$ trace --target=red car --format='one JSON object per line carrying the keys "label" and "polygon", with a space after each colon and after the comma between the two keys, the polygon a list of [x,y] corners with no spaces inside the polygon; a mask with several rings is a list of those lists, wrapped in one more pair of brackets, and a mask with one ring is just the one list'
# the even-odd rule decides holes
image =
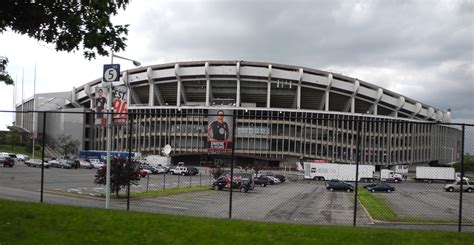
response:
{"label": "red car", "polygon": [[0,164],[2,164],[4,168],[5,167],[12,167],[14,166],[14,162],[13,159],[7,156],[0,156]]}

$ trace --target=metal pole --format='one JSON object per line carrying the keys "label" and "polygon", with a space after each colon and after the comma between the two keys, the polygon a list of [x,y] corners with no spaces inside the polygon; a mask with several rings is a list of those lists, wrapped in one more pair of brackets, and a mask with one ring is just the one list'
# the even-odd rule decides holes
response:
{"label": "metal pole", "polygon": [[357,209],[358,187],[358,173],[359,169],[360,153],[361,138],[360,134],[361,128],[361,122],[359,119],[357,126],[357,140],[356,159],[356,178],[354,194],[354,208],[353,225],[355,228],[356,224]]}
{"label": "metal pole", "polygon": [[233,191],[233,178],[234,162],[235,158],[234,153],[235,147],[235,135],[236,127],[235,112],[234,110],[233,118],[233,122],[232,126],[233,130],[232,135],[232,140],[231,142],[232,146],[231,157],[232,155],[231,168],[231,173],[230,188],[229,207],[229,219],[233,218],[232,217],[232,209]]}
{"label": "metal pole", "polygon": [[458,228],[458,232],[461,232],[462,228],[462,210],[463,192],[463,188],[464,168],[464,151],[465,131],[465,126],[463,123],[462,127],[461,146],[461,181],[460,192],[459,209]]}
{"label": "metal pole", "polygon": [[178,173],[177,187],[178,189],[179,187],[180,180],[180,176]]}
{"label": "metal pole", "polygon": [[167,173],[165,173],[167,172],[163,173],[163,191],[167,188],[165,187],[166,185],[166,177]]}
{"label": "metal pole", "polygon": [[149,188],[149,182],[150,174],[147,174],[147,179],[146,192],[148,192]]}
{"label": "metal pole", "polygon": [[110,185],[111,179],[110,181],[111,165],[111,142],[112,116],[111,111],[112,113],[112,83],[109,83],[107,98],[107,105],[108,109],[107,118],[107,144],[106,148],[107,154],[106,178],[106,201],[105,208],[107,209],[109,208],[110,200]]}
{"label": "metal pole", "polygon": [[192,175],[190,173],[190,184],[189,185],[191,189],[192,186]]}
{"label": "metal pole", "polygon": [[[43,114],[43,128],[42,147],[42,158],[41,177],[41,189],[40,194],[41,192],[40,202],[43,203],[43,199],[44,183],[44,162],[45,148],[46,130],[45,132],[46,124],[46,111],[44,111]],[[34,162],[34,159],[33,160]]]}
{"label": "metal pole", "polygon": [[202,186],[202,181],[201,183],[202,177],[200,172],[199,175],[199,184],[200,182],[199,186]]}
{"label": "metal pole", "polygon": [[127,187],[127,211],[129,211],[130,205],[130,181],[131,167],[131,163],[132,143],[132,133],[133,115],[131,114],[128,115],[129,122],[128,135],[129,135],[128,140],[128,148],[129,152],[128,156],[127,169],[128,173],[127,176],[128,180]]}

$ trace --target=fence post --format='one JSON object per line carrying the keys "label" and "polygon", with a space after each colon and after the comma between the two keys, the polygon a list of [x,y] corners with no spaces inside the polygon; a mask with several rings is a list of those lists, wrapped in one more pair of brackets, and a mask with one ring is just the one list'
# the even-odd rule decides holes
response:
{"label": "fence post", "polygon": [[133,120],[133,114],[129,114],[128,117],[129,124],[128,133],[129,137],[128,138],[128,152],[129,150],[128,159],[127,166],[128,166],[127,170],[128,172],[127,176],[128,180],[127,187],[127,211],[129,211],[130,205],[130,181],[131,163],[132,143],[132,137],[133,131],[132,133],[133,127],[132,128]]}
{"label": "fence post", "polygon": [[189,183],[191,189],[192,185],[192,175],[190,173],[190,185]]}
{"label": "fence post", "polygon": [[461,147],[461,184],[460,189],[459,208],[458,228],[458,232],[461,232],[462,228],[462,210],[463,192],[463,188],[464,168],[464,150],[465,130],[465,124],[463,124],[462,127]]}
{"label": "fence post", "polygon": [[147,179],[146,192],[148,192],[149,188],[149,182],[150,174],[147,174]]}
{"label": "fence post", "polygon": [[180,174],[178,174],[177,187],[178,188],[179,188],[180,178]]}
{"label": "fence post", "polygon": [[236,115],[234,110],[233,116],[233,120],[232,144],[231,142],[232,146],[231,157],[232,158],[231,163],[231,173],[230,188],[229,207],[229,219],[233,218],[232,217],[232,209],[233,185],[233,174],[235,157],[234,154],[236,140],[235,142],[235,132],[237,127],[236,124]]}
{"label": "fence post", "polygon": [[[44,160],[45,152],[45,148],[46,130],[45,132],[46,124],[46,111],[44,111],[43,114],[43,128],[42,147],[42,157],[41,176],[41,182],[40,199],[40,203],[43,203],[44,183]],[[34,144],[33,146],[33,151],[34,149]]]}
{"label": "fence post", "polygon": [[361,137],[360,133],[361,129],[361,119],[359,119],[357,123],[357,140],[356,159],[356,178],[354,194],[354,209],[353,214],[354,212],[353,221],[353,225],[355,228],[357,219],[356,217],[357,215],[357,211],[358,185],[358,173],[360,157],[360,151]]}
{"label": "fence post", "polygon": [[199,184],[200,182],[199,186],[202,186],[201,179],[202,181],[202,177],[200,172],[199,175]]}
{"label": "fence post", "polygon": [[167,188],[165,187],[166,185],[166,177],[167,173],[165,173],[167,172],[163,173],[163,191]]}

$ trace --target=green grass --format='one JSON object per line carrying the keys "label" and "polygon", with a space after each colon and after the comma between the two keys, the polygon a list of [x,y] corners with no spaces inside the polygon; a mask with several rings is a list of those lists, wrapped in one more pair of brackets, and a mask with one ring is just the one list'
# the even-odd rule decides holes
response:
{"label": "green grass", "polygon": [[374,195],[363,188],[359,187],[358,192],[359,200],[366,209],[371,217],[376,220],[381,221],[399,222],[416,223],[457,223],[457,220],[438,219],[434,219],[425,217],[399,217],[389,206],[385,200]]}
{"label": "green grass", "polygon": [[[199,191],[210,190],[210,185],[204,186],[195,186],[191,187],[187,186],[179,188],[173,188],[162,190],[153,190],[146,192],[131,192],[130,195],[131,198],[140,198],[155,197],[171,195],[182,193],[194,192]],[[71,196],[84,196],[91,197],[87,194],[81,194],[72,192],[68,192],[63,190],[49,190],[48,188],[47,192],[51,193],[55,193],[64,194]],[[127,193],[119,193],[118,199],[122,199],[127,198]],[[111,198],[117,199],[117,196],[113,193],[111,193]],[[103,193],[101,197],[106,197]]]}
{"label": "green grass", "polygon": [[174,188],[162,190],[154,190],[146,192],[131,192],[131,197],[134,198],[154,197],[172,195],[181,193],[194,192],[199,191],[210,190],[210,186],[206,186],[195,186],[191,187],[187,186],[188,187]]}
{"label": "green grass", "polygon": [[[29,156],[30,157],[32,157],[32,152],[26,152],[24,146],[18,146],[14,145],[12,151],[12,146],[10,145],[0,145],[0,152],[4,152],[21,154],[25,154]],[[35,150],[35,158],[41,158],[42,156],[41,150]]]}
{"label": "green grass", "polygon": [[268,223],[249,221],[189,217],[157,214],[65,206],[48,204],[28,203],[0,200],[0,244],[270,244],[406,244],[447,244],[451,245],[462,244],[472,244],[474,240],[474,233],[463,233],[451,232],[365,228]]}

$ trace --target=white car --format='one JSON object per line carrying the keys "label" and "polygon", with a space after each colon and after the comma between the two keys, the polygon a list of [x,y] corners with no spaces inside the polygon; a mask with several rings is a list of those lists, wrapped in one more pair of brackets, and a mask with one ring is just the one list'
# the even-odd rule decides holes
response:
{"label": "white car", "polygon": [[25,162],[26,161],[30,159],[29,156],[22,154],[18,154],[16,155],[17,159],[17,160]]}
{"label": "white car", "polygon": [[92,164],[94,168],[99,168],[104,166],[106,165],[99,160],[100,159],[89,159],[90,163]]}
{"label": "white car", "polygon": [[[42,167],[42,160],[40,159],[29,159],[25,161],[25,164],[29,167]],[[47,168],[51,167],[50,166],[50,163],[45,161],[44,163],[44,167]]]}

